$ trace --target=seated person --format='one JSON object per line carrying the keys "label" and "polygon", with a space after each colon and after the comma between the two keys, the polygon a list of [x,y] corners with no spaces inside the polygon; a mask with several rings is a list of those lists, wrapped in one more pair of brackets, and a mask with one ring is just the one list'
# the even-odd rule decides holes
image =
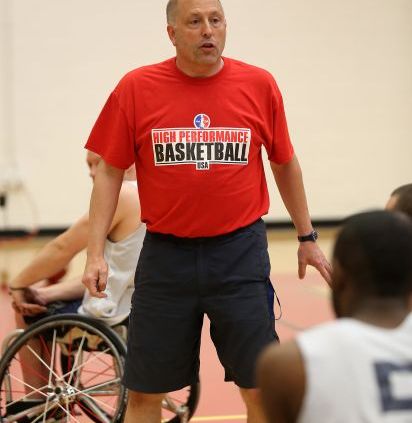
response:
{"label": "seated person", "polygon": [[356,215],[348,219],[339,233],[335,244],[333,257],[332,292],[333,306],[338,319],[299,334],[296,339],[279,346],[270,346],[260,358],[258,365],[258,383],[261,389],[262,402],[269,422],[278,423],[292,422],[307,423],[331,422],[338,423],[364,423],[403,422],[412,421],[412,266],[412,223],[401,214],[385,211],[376,211]]}
{"label": "seated person", "polygon": [[[88,214],[83,216],[62,234],[45,245],[36,256],[10,283],[9,287],[16,313],[17,327],[26,327],[23,316],[30,322],[30,316],[42,316],[55,313],[77,312],[101,319],[111,325],[117,324],[127,318],[130,310],[130,304],[134,286],[134,274],[145,232],[145,227],[140,220],[140,207],[136,191],[137,187],[134,168],[130,168],[125,174],[120,193],[119,200],[108,235],[105,246],[105,255],[110,267],[107,289],[105,291],[105,299],[91,298],[86,292],[81,280],[82,276],[56,283],[48,283],[47,279],[66,268],[73,257],[87,247],[88,231]],[[96,169],[100,161],[100,157],[92,152],[87,152],[87,161],[90,171],[90,176],[94,179]]]}
{"label": "seated person", "polygon": [[386,205],[386,210],[393,210],[402,212],[412,218],[412,184],[407,184],[397,188],[392,192],[390,197]]}
{"label": "seated person", "polygon": [[[84,288],[81,276],[56,283],[49,283],[48,279],[65,269],[76,254],[86,248],[88,237],[88,214],[82,217],[62,234],[45,245],[36,256],[10,283],[9,287],[15,312],[17,327],[25,329],[32,322],[48,315],[78,312],[101,320],[110,325],[115,325],[128,319],[134,287],[134,275],[146,228],[140,221],[140,209],[138,197],[136,193],[137,186],[134,168],[130,168],[125,173],[119,196],[119,201],[106,239],[104,255],[109,266],[109,273],[107,287],[103,294],[104,298],[92,298]],[[46,370],[39,361],[33,358],[33,352],[24,347],[20,352],[20,359],[31,366],[23,366],[22,371],[27,390],[31,387],[41,386],[44,380]],[[96,170],[101,158],[92,152],[87,152],[87,161],[93,181]],[[40,356],[46,355],[41,344],[33,344],[32,349]],[[35,400],[41,394],[35,394],[30,397]]]}

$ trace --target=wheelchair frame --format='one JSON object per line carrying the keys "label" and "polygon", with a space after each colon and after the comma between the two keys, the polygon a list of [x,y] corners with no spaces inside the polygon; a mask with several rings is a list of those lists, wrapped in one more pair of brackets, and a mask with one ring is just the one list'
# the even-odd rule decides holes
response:
{"label": "wheelchair frame", "polygon": [[[115,329],[96,319],[76,314],[63,314],[46,317],[31,325],[25,330],[19,329],[7,336],[3,342],[2,356],[0,360],[0,423],[9,423],[14,422],[23,423],[77,421],[76,416],[81,412],[97,423],[121,422],[124,414],[128,391],[121,385],[126,347],[125,342]],[[187,423],[196,410],[200,392],[200,383],[189,387],[179,401],[167,395],[163,401],[162,407],[168,414],[166,423]],[[42,386],[36,388],[25,382],[22,374],[25,363],[19,357],[28,349],[32,356],[39,360],[38,365],[47,376],[40,375],[31,368],[24,369],[43,377]],[[35,343],[48,353],[48,358],[42,359],[31,345]],[[102,366],[101,374],[92,376],[97,371],[86,366],[92,363]]]}

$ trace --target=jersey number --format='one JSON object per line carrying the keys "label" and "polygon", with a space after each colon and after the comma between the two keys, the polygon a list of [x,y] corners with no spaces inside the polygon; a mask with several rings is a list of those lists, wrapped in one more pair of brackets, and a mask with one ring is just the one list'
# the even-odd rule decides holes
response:
{"label": "jersey number", "polygon": [[[379,388],[382,407],[383,412],[412,410],[412,363],[402,365],[385,362],[375,363],[375,370]],[[398,378],[399,385],[402,385],[405,389],[396,389],[395,384],[396,386],[395,379]]]}

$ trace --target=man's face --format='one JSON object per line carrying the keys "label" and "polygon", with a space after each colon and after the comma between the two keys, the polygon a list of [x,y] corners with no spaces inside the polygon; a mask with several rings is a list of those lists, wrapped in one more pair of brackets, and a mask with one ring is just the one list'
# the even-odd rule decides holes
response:
{"label": "man's face", "polygon": [[101,159],[100,156],[90,151],[89,151],[86,158],[87,164],[89,168],[89,176],[94,180],[96,173],[98,164],[99,164]]}
{"label": "man's face", "polygon": [[178,63],[182,65],[184,70],[196,72],[197,69],[217,66],[220,65],[221,57],[225,44],[226,36],[226,23],[223,10],[218,0],[179,0],[175,15],[175,20],[172,25],[168,25],[168,32],[171,40],[176,49]]}

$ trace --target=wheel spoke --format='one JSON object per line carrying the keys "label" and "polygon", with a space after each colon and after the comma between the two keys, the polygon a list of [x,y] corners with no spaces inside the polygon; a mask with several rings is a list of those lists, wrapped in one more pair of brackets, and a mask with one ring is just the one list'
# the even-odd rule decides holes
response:
{"label": "wheel spoke", "polygon": [[[56,346],[56,331],[54,328],[53,332],[52,351],[51,357],[50,360],[50,368],[51,370],[54,366],[54,361]],[[49,378],[48,383],[50,387],[52,380],[52,371],[50,371],[49,374]]]}
{"label": "wheel spoke", "polygon": [[[47,387],[47,385],[44,386],[39,388],[36,388],[27,383],[23,380],[11,374],[10,373],[10,378],[13,379],[22,384],[26,387],[30,388],[33,391],[28,394],[26,394],[23,398],[19,398],[19,401],[23,399],[27,399],[32,395],[36,393],[40,394],[45,397],[47,397],[47,395],[41,390]],[[9,404],[13,404],[18,401],[15,401]]]}
{"label": "wheel spoke", "polygon": [[91,359],[86,360],[86,361],[81,364],[76,367],[78,368],[74,368],[61,376],[60,380],[64,380],[64,378],[68,376],[71,372],[71,371],[75,369],[76,372],[80,369],[98,359],[98,357],[109,352],[110,351],[110,347],[105,350],[100,352]]}
{"label": "wheel spoke", "polygon": [[50,373],[51,374],[53,374],[58,380],[59,378],[59,377],[55,372],[40,356],[28,345],[27,346],[27,347],[32,353],[46,368]]}
{"label": "wheel spoke", "polygon": [[[70,385],[74,374],[74,370],[76,367],[81,355],[83,346],[86,336],[86,331],[84,331],[83,334],[80,344],[80,345],[77,351],[71,372],[70,373],[68,384]],[[76,370],[77,372],[77,369]]]}
{"label": "wheel spoke", "polygon": [[110,405],[105,402],[93,397],[86,392],[75,388],[77,391],[77,392],[69,396],[71,397],[75,397],[78,395],[82,397],[83,399],[86,398],[87,398],[93,401],[102,405],[102,406],[107,408],[114,412],[116,409],[116,408]]}
{"label": "wheel spoke", "polygon": [[42,413],[34,419],[31,423],[35,423],[41,419],[42,417],[44,423],[46,418],[48,410],[47,405],[44,409],[43,413]]}
{"label": "wheel spoke", "polygon": [[47,422],[46,421],[46,414],[48,410],[49,403],[49,399],[50,400],[49,395],[46,400],[45,406],[45,410],[43,418],[43,423]]}
{"label": "wheel spoke", "polygon": [[121,380],[120,378],[117,378],[95,385],[79,390],[80,393],[88,394],[92,393],[95,394],[101,392],[101,388],[105,388],[110,387],[113,385],[115,386],[119,384]]}

